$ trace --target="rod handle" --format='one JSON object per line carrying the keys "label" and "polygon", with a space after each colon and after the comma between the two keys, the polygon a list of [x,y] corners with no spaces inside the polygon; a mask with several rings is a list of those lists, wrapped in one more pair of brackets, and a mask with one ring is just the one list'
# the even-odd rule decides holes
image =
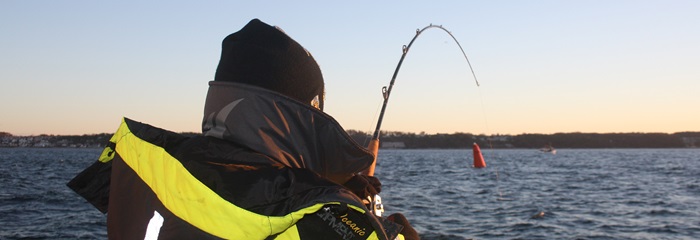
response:
{"label": "rod handle", "polygon": [[378,152],[379,146],[379,139],[371,139],[369,143],[367,149],[371,152],[372,152],[374,156],[374,160],[370,166],[367,170],[362,172],[362,174],[369,176],[373,176],[374,174],[377,161]]}

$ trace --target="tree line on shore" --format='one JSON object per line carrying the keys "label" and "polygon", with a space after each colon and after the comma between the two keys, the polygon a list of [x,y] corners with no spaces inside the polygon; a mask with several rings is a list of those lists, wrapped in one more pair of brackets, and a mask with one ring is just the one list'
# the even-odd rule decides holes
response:
{"label": "tree line on shore", "polygon": [[[570,133],[540,134],[498,135],[476,135],[468,133],[438,134],[413,133],[389,131],[383,131],[380,135],[380,145],[390,143],[401,143],[402,148],[415,149],[425,148],[448,149],[454,149],[471,148],[474,142],[483,147],[487,146],[495,148],[540,148],[547,145],[551,145],[557,148],[677,148],[700,147],[700,132],[680,132],[671,134],[663,133],[582,133],[578,132]],[[364,132],[351,130],[347,133],[357,142],[364,145],[371,139],[371,135]]]}
{"label": "tree line on shore", "polygon": [[[547,145],[551,145],[557,148],[695,148],[700,147],[700,132],[681,132],[669,134],[665,133],[582,133],[578,132],[570,133],[539,134],[499,135],[476,135],[469,133],[435,134],[416,133],[392,131],[382,131],[380,135],[380,147],[397,147],[411,149],[458,149],[471,148],[472,144],[476,143],[483,147],[500,148],[540,148]],[[0,132],[0,147],[101,147],[105,145],[112,134],[60,135],[14,136],[5,132]],[[366,146],[372,135],[363,131],[349,130],[346,132],[359,144]],[[200,134],[188,132],[183,135],[195,136]]]}

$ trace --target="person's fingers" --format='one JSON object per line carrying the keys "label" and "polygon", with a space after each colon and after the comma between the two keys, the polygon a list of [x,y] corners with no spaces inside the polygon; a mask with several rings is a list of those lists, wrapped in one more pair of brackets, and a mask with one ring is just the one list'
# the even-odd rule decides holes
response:
{"label": "person's fingers", "polygon": [[374,188],[376,192],[375,194],[377,194],[381,192],[381,183],[378,178],[371,176],[365,176],[368,183],[370,185]]}
{"label": "person's fingers", "polygon": [[404,215],[400,213],[395,213],[387,217],[387,219],[403,226],[403,228],[400,233],[403,235],[406,240],[419,240],[420,238],[419,234],[417,232],[411,225]]}

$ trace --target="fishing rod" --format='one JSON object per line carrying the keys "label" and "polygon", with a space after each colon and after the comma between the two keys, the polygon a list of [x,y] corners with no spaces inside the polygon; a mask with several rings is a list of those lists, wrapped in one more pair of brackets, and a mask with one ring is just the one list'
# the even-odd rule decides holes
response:
{"label": "fishing rod", "polygon": [[451,32],[441,25],[435,25],[431,24],[421,29],[417,29],[415,35],[408,45],[404,45],[402,51],[403,51],[402,55],[394,72],[392,78],[388,87],[384,86],[382,89],[383,100],[383,104],[373,136],[368,145],[368,149],[374,153],[374,161],[368,170],[362,173],[373,177],[377,161],[377,157],[379,145],[379,138],[381,126],[384,116],[390,95],[394,85],[397,76],[403,62],[413,43],[425,30],[433,28],[441,29],[451,36],[458,46],[467,62],[477,86],[480,86],[476,76],[469,60],[461,45]]}
{"label": "fishing rod", "polygon": [[[383,100],[383,104],[373,136],[368,145],[368,150],[372,152],[374,156],[374,159],[371,165],[367,170],[361,173],[373,177],[375,170],[379,146],[379,138],[381,126],[386,109],[390,94],[401,66],[414,41],[426,30],[433,28],[441,29],[451,36],[458,46],[466,60],[478,88],[479,83],[469,60],[461,45],[458,41],[452,34],[450,31],[440,25],[435,25],[431,24],[421,29],[417,29],[416,34],[409,43],[408,45],[404,45],[402,51],[403,52],[398,64],[393,74],[392,78],[388,87],[384,86],[382,89]],[[379,194],[374,196],[368,196],[368,202],[370,211],[376,216],[380,217],[384,211],[384,208]]]}

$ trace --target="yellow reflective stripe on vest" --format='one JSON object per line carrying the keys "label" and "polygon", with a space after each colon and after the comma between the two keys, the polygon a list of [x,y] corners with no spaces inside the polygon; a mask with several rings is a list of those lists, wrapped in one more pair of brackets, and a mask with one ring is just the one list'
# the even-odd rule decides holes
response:
{"label": "yellow reflective stripe on vest", "polygon": [[297,225],[294,225],[276,237],[275,240],[301,240],[299,236],[298,230],[296,226]]}
{"label": "yellow reflective stripe on vest", "polygon": [[366,239],[371,240],[378,240],[379,238],[376,232],[377,231],[373,231],[371,235]]}
{"label": "yellow reflective stripe on vest", "polygon": [[198,228],[215,236],[227,239],[261,239],[284,231],[296,223],[303,215],[315,212],[322,208],[324,204],[317,204],[283,216],[267,216],[254,213],[241,208],[225,200],[191,175],[182,165],[179,161],[167,153],[162,147],[154,145],[137,137],[128,129],[128,125],[123,120],[121,125],[115,134],[116,150],[123,160],[152,190],[167,209],[180,218]]}

